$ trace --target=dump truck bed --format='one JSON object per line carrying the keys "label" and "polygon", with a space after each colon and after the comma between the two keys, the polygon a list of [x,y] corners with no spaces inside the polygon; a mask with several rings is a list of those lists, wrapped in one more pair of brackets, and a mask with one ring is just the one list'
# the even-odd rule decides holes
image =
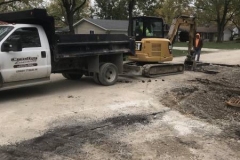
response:
{"label": "dump truck bed", "polygon": [[77,57],[81,57],[95,55],[101,55],[122,53],[124,54],[133,55],[135,52],[135,44],[134,40],[131,40],[128,36],[124,35],[98,34],[55,34],[55,30],[54,19],[53,17],[48,15],[45,9],[31,9],[33,10],[20,11],[16,12],[4,13],[0,14],[0,21],[11,23],[30,24],[36,24],[42,26],[46,34],[53,53],[54,53],[55,59],[60,58]]}
{"label": "dump truck bed", "polygon": [[134,40],[130,40],[128,36],[121,34],[123,35],[115,34],[116,35],[108,34],[78,34],[74,35],[57,35],[57,47],[58,51],[56,56],[59,58],[72,57],[82,57],[94,55],[116,54],[120,53],[128,55],[133,55],[134,53],[135,48],[135,44]]}

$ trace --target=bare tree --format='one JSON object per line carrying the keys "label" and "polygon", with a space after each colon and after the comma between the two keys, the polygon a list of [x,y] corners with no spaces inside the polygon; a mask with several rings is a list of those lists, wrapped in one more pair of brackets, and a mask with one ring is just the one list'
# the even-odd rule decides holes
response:
{"label": "bare tree", "polygon": [[217,36],[217,42],[222,42],[223,34],[225,28],[229,21],[231,21],[236,13],[237,12],[239,12],[239,0],[220,0],[222,1],[216,0],[211,0],[207,1],[203,0],[199,0],[196,4],[198,10],[202,11],[200,12],[202,13],[200,19],[201,17],[206,21],[213,21],[217,23],[217,27],[218,31]]}
{"label": "bare tree", "polygon": [[129,0],[128,3],[128,9],[129,19],[128,30],[128,34],[130,37],[132,33],[131,32],[132,24],[133,10],[136,3],[136,1],[134,0]]}
{"label": "bare tree", "polygon": [[78,2],[80,1],[76,0],[61,0],[61,1],[66,12],[66,17],[69,27],[70,33],[74,34],[74,29],[73,25],[74,21],[74,14],[78,13],[76,12],[78,11],[85,5],[87,0],[82,0],[79,4]]}
{"label": "bare tree", "polygon": [[21,2],[21,0],[10,0],[8,1],[4,1],[0,2],[0,6],[3,5],[4,5],[14,2],[18,2],[16,1]]}

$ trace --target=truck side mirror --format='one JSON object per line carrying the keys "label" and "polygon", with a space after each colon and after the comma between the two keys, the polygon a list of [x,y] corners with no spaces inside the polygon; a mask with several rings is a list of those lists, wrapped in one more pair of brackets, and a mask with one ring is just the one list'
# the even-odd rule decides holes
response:
{"label": "truck side mirror", "polygon": [[17,37],[11,38],[11,39],[6,41],[2,44],[1,49],[2,52],[17,51],[22,51],[22,48],[21,39],[18,35]]}

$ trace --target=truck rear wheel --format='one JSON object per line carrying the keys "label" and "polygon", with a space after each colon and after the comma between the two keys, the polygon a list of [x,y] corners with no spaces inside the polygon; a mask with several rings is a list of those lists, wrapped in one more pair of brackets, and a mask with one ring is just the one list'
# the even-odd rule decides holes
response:
{"label": "truck rear wheel", "polygon": [[74,80],[78,80],[82,78],[83,74],[76,74],[66,73],[62,73],[63,77],[67,78],[65,79]]}
{"label": "truck rear wheel", "polygon": [[98,73],[99,82],[103,85],[107,86],[115,84],[118,78],[118,69],[114,64],[110,63],[104,63],[104,64],[100,66],[99,75]]}

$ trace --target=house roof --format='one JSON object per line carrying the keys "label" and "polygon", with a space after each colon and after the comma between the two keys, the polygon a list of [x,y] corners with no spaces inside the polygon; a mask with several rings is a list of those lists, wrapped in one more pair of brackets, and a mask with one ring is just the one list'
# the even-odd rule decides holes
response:
{"label": "house roof", "polygon": [[127,31],[128,27],[128,20],[112,20],[100,19],[96,19],[84,18],[82,19],[73,25],[76,26],[83,22],[84,21],[86,21],[92,24],[105,30],[112,30]]}
{"label": "house roof", "polygon": [[[202,32],[207,33],[217,33],[217,27],[213,26],[208,26],[210,27],[197,27],[196,32],[197,32],[204,33]],[[181,26],[178,28],[182,31],[189,31],[189,26]]]}

